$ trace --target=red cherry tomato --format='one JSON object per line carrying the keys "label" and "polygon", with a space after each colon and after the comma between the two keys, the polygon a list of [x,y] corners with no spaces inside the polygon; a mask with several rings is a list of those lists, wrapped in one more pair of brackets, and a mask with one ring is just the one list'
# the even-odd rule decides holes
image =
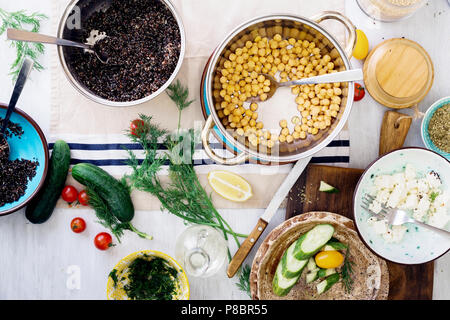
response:
{"label": "red cherry tomato", "polygon": [[363,99],[365,95],[365,89],[360,84],[356,83],[355,84],[355,93],[354,100],[355,102],[359,101]]}
{"label": "red cherry tomato", "polygon": [[86,190],[82,190],[78,195],[78,201],[81,205],[86,206],[90,205],[89,204],[89,196],[87,194]]}
{"label": "red cherry tomato", "polygon": [[138,134],[142,129],[144,125],[144,121],[139,119],[135,119],[137,120],[132,121],[130,125],[130,130],[131,134],[138,137],[139,136]]}
{"label": "red cherry tomato", "polygon": [[61,196],[63,200],[69,203],[71,203],[77,200],[78,194],[78,193],[75,187],[71,186],[66,186],[63,190]]}
{"label": "red cherry tomato", "polygon": [[80,218],[74,218],[71,222],[71,227],[72,231],[76,233],[79,233],[83,232],[86,228],[86,223],[84,219]]}
{"label": "red cherry tomato", "polygon": [[112,244],[112,239],[111,235],[105,232],[101,232],[103,233],[100,233],[95,237],[94,242],[95,246],[100,250],[107,250],[111,247],[115,245]]}

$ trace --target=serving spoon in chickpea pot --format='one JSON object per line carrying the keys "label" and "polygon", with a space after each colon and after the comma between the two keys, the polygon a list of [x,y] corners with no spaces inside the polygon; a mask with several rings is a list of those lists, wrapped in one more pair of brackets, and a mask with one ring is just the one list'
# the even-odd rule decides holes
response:
{"label": "serving spoon in chickpea pot", "polygon": [[304,78],[299,80],[283,82],[279,82],[272,76],[268,74],[259,74],[258,77],[258,81],[267,84],[266,88],[270,89],[264,95],[260,95],[255,97],[250,97],[246,102],[258,102],[267,100],[271,98],[275,93],[279,87],[291,87],[305,85],[311,85],[329,83],[334,83],[349,82],[360,81],[364,78],[362,69],[356,69],[345,71],[332,73],[308,78]]}

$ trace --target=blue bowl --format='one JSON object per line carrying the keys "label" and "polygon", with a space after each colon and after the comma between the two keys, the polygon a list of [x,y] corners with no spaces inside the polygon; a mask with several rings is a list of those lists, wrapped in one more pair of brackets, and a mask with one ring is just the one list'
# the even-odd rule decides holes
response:
{"label": "blue bowl", "polygon": [[422,122],[421,131],[422,139],[426,147],[430,150],[437,152],[448,160],[450,160],[450,154],[436,147],[430,137],[428,130],[429,125],[432,118],[435,112],[442,107],[446,105],[450,104],[450,97],[446,97],[438,101],[430,107],[426,113],[424,118]]}
{"label": "blue bowl", "polygon": [[[20,138],[15,136],[7,138],[11,151],[9,158],[10,160],[23,159],[39,162],[36,171],[36,175],[28,183],[26,193],[17,201],[13,203],[8,203],[0,208],[0,216],[10,214],[26,206],[39,191],[44,183],[48,169],[49,157],[48,144],[42,131],[36,122],[29,116],[21,110],[16,108],[15,112],[12,115],[10,121],[19,124],[22,128],[24,132]],[[0,117],[4,118],[6,114],[6,106],[0,103]]]}

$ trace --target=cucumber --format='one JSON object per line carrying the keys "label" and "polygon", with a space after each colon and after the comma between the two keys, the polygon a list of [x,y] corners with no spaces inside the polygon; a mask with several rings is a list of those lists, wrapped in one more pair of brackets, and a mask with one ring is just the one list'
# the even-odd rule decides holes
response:
{"label": "cucumber", "polygon": [[336,188],[330,185],[323,181],[321,181],[320,184],[319,191],[327,193],[339,193],[339,190]]}
{"label": "cucumber", "polygon": [[348,247],[349,246],[338,241],[336,241],[330,240],[325,246],[322,250],[323,251],[337,251],[346,250]]}
{"label": "cucumber", "polygon": [[282,297],[286,296],[291,290],[295,285],[300,277],[300,276],[295,277],[291,278],[287,278],[283,276],[282,267],[282,263],[279,263],[273,280],[273,291],[277,296]]}
{"label": "cucumber", "polygon": [[319,269],[318,273],[318,277],[321,278],[327,277],[331,275],[336,273],[336,270],[333,268],[329,269]]}
{"label": "cucumber", "polygon": [[315,262],[315,258],[313,257],[311,257],[308,261],[307,267],[308,271],[311,271],[309,272],[315,271],[319,269],[316,264]]}
{"label": "cucumber", "polygon": [[72,175],[74,179],[96,192],[105,202],[113,215],[119,220],[124,223],[130,222],[134,216],[134,208],[128,188],[121,183],[104,170],[94,165],[85,163],[75,165],[72,169]]}
{"label": "cucumber", "polygon": [[322,294],[327,291],[335,284],[339,281],[340,277],[339,273],[336,273],[329,276],[324,280],[320,282],[317,286],[317,291],[319,295]]}
{"label": "cucumber", "polygon": [[334,231],[334,227],[329,224],[322,224],[316,226],[305,234],[300,237],[296,243],[296,246],[294,252],[294,257],[299,260],[303,260],[308,259],[316,254],[321,249],[326,245],[333,235]]}
{"label": "cucumber", "polygon": [[283,277],[290,279],[291,278],[299,277],[304,269],[308,262],[308,260],[300,260],[296,259],[293,255],[293,252],[295,248],[295,241],[286,251],[284,254],[280,263],[282,264],[282,273]]}
{"label": "cucumber", "polygon": [[311,271],[306,274],[306,282],[307,284],[311,283],[315,281],[319,278],[319,276],[318,274],[320,269],[316,269]]}
{"label": "cucumber", "polygon": [[54,209],[64,187],[70,166],[70,149],[67,143],[61,140],[59,140],[54,143],[52,154],[50,159],[48,172],[43,186],[38,194],[28,205],[25,211],[26,218],[33,224],[41,224],[47,221],[53,213]]}

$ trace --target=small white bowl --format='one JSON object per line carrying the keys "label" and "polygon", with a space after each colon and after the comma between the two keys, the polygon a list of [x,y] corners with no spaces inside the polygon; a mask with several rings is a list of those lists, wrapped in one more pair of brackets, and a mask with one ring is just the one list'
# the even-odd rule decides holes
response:
{"label": "small white bowl", "polygon": [[[422,148],[404,148],[389,153],[380,158],[369,166],[364,173],[359,181],[354,194],[353,203],[354,219],[357,230],[364,243],[377,255],[391,262],[408,265],[413,265],[426,263],[437,259],[442,256],[450,250],[450,241],[435,233],[413,224],[406,224],[408,230],[400,243],[387,243],[382,236],[376,234],[373,229],[368,225],[367,221],[370,217],[370,214],[361,208],[363,196],[368,193],[373,187],[373,182],[375,177],[382,174],[391,174],[397,172],[402,172],[407,164],[411,164],[416,168],[418,173],[426,173],[433,170],[440,175],[443,185],[444,190],[449,190],[450,186],[450,162],[440,155],[432,151]],[[445,228],[450,231],[450,222]]]}

